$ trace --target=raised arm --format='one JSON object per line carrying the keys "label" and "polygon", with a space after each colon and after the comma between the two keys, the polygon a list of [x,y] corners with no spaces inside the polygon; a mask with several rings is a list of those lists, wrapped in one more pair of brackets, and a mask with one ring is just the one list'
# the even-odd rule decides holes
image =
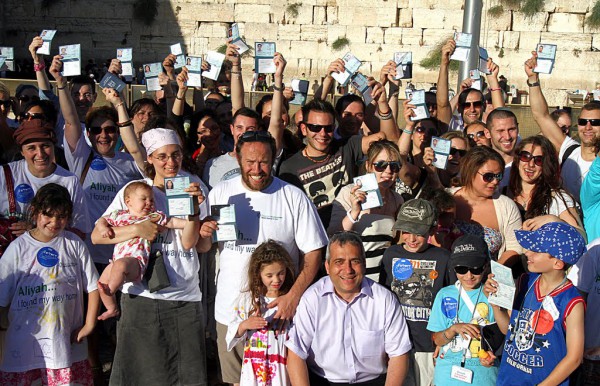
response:
{"label": "raised arm", "polygon": [[176,79],[177,83],[178,89],[172,110],[173,115],[181,117],[183,115],[184,111],[186,94],[188,89],[186,82],[189,80],[187,67],[183,67],[182,71],[178,74]]}
{"label": "raised arm", "polygon": [[450,58],[456,47],[456,42],[450,38],[442,48],[441,60],[437,84],[436,100],[437,106],[437,119],[449,125],[452,115],[452,110],[448,99],[449,91],[449,72]]}
{"label": "raised arm", "polygon": [[335,80],[333,78],[331,75],[333,73],[344,73],[345,69],[344,61],[340,58],[339,58],[330,63],[328,68],[327,73],[320,88],[320,92],[315,93],[315,99],[327,100],[327,96],[330,92]]}
{"label": "raised arm", "polygon": [[228,42],[226,53],[226,58],[232,63],[231,76],[231,86],[230,84],[231,92],[232,114],[233,115],[241,108],[245,107],[244,96],[244,88],[242,74],[241,59],[238,47]]}
{"label": "raised arm", "polygon": [[387,139],[393,142],[397,142],[399,137],[399,131],[388,103],[385,89],[382,84],[373,80],[369,82],[369,85],[372,89],[371,96],[376,102],[377,115],[380,121],[379,132],[362,137],[362,151],[366,154],[371,143],[383,139]]}
{"label": "raised arm", "polygon": [[389,81],[389,95],[388,104],[392,112],[394,122],[397,122],[398,112],[398,104],[399,86],[401,85],[401,81],[395,79],[396,73],[396,69],[397,65],[393,60],[389,60],[383,67],[380,73],[380,82],[384,87]]}
{"label": "raised arm", "polygon": [[39,35],[33,38],[32,42],[29,47],[30,52],[34,63],[34,68],[39,89],[45,91],[51,90],[52,87],[44,69],[45,69],[45,64],[43,55],[37,53],[37,49],[43,45],[43,40]]}
{"label": "raised arm", "polygon": [[542,134],[551,141],[558,153],[562,144],[565,139],[565,135],[559,126],[551,117],[548,110],[548,105],[539,84],[539,75],[533,71],[537,63],[537,53],[532,50],[532,57],[525,62],[524,70],[528,78],[527,80],[529,87],[529,98],[532,114],[534,119],[541,130]]}
{"label": "raised arm", "polygon": [[498,81],[499,66],[490,58],[488,58],[487,67],[491,74],[486,75],[488,86],[489,91],[490,89],[492,99],[492,103],[494,108],[500,108],[505,106],[505,103],[503,93]]}
{"label": "raised arm", "polygon": [[276,152],[278,155],[283,146],[283,136],[285,128],[283,125],[281,117],[283,109],[283,76],[286,65],[287,64],[283,56],[279,53],[275,53],[273,60],[276,66],[275,79],[273,87],[273,97],[272,101],[270,121],[268,130],[275,140],[276,146]]}
{"label": "raised arm", "polygon": [[71,95],[66,79],[61,74],[63,64],[61,55],[55,55],[50,68],[50,74],[56,79],[60,106],[65,122],[64,136],[71,152],[75,151],[77,144],[81,137],[82,133],[81,127],[74,102]]}

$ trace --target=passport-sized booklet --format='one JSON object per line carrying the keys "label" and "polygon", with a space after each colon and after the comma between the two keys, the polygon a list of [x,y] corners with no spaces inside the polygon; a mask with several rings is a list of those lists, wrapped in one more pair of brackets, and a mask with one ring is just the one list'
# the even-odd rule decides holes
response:
{"label": "passport-sized booklet", "polygon": [[456,32],[454,34],[454,39],[456,43],[456,47],[454,52],[451,56],[450,59],[464,62],[468,61],[472,39],[472,33]]}
{"label": "passport-sized booklet", "polygon": [[276,72],[276,68],[275,64],[273,60],[276,50],[276,44],[273,42],[255,42],[255,65],[256,73],[260,73],[264,74]]}
{"label": "passport-sized booklet", "polygon": [[480,71],[478,69],[474,69],[469,71],[469,76],[473,81],[471,88],[476,89],[481,91],[482,86],[481,77]]}
{"label": "passport-sized booklet", "polygon": [[105,88],[111,88],[118,92],[119,93],[121,93],[124,88],[126,87],[126,83],[123,81],[116,75],[110,72],[107,72],[100,82],[100,87],[104,89]]}
{"label": "passport-sized booklet", "polygon": [[186,59],[186,66],[188,70],[188,80],[186,84],[189,87],[202,87],[202,79],[201,81],[202,71],[201,67],[202,65],[202,57],[192,56],[188,56]]}
{"label": "passport-sized booklet", "polygon": [[412,58],[412,52],[394,52],[394,61],[396,64],[396,74],[395,79],[408,79],[412,78],[412,65],[413,67]]}
{"label": "passport-sized booklet", "polygon": [[219,229],[213,232],[213,242],[232,241],[237,240],[237,233],[235,209],[235,204],[228,205],[211,205],[211,216],[217,223]]}
{"label": "passport-sized booklet", "polygon": [[357,177],[353,179],[355,185],[361,184],[359,189],[367,194],[366,201],[361,204],[361,210],[365,210],[377,207],[381,207],[383,205],[383,201],[375,173],[367,173],[367,174]]}
{"label": "passport-sized booklet", "polygon": [[238,52],[240,55],[248,51],[249,49],[248,45],[241,39],[239,31],[239,27],[237,23],[233,23],[228,31],[228,38],[231,38],[231,44],[235,45],[238,49]]}
{"label": "passport-sized booklet", "polygon": [[537,64],[533,71],[537,73],[551,74],[554,66],[557,46],[553,44],[545,44],[539,43],[536,48],[537,56]]}
{"label": "passport-sized booklet", "polygon": [[364,99],[365,104],[368,105],[372,102],[373,99],[371,95],[372,89],[368,84],[368,80],[364,75],[360,73],[356,73],[351,82],[352,86],[359,92],[360,92]]}
{"label": "passport-sized booklet", "polygon": [[57,31],[55,30],[43,30],[40,35],[43,41],[43,45],[36,51],[37,54],[48,55],[50,55],[50,52],[51,42]]}
{"label": "passport-sized booklet", "polygon": [[425,90],[413,90],[410,98],[411,100],[411,104],[416,106],[413,109],[415,116],[411,116],[411,121],[417,121],[423,119],[429,118],[430,117],[428,109],[425,102]]}
{"label": "passport-sized booklet", "polygon": [[12,47],[0,47],[0,70],[7,71],[14,71],[14,48]]}
{"label": "passport-sized booklet", "polygon": [[125,77],[127,81],[131,81],[133,76],[132,52],[134,50],[131,48],[118,48],[117,51],[116,58],[121,62],[122,70],[121,75]]}
{"label": "passport-sized booklet", "polygon": [[167,214],[170,216],[184,216],[193,214],[193,197],[183,189],[189,188],[190,182],[189,177],[173,177],[173,178],[164,178],[165,190],[165,194],[167,198]]}
{"label": "passport-sized booklet", "polygon": [[516,291],[516,287],[513,278],[511,269],[493,260],[491,262],[491,270],[494,275],[494,279],[498,284],[497,292],[490,295],[488,300],[490,304],[494,304],[508,310],[512,310],[515,295]]}
{"label": "passport-sized booklet", "polygon": [[72,44],[74,45],[59,46],[59,53],[62,57],[63,66],[62,73],[63,76],[76,76],[81,75],[81,65],[80,48],[80,44]]}
{"label": "passport-sized booklet", "polygon": [[434,152],[434,157],[433,166],[439,169],[444,169],[446,168],[451,148],[451,140],[433,136],[431,142],[431,147]]}
{"label": "passport-sized booklet", "polygon": [[206,61],[209,66],[209,70],[202,73],[205,78],[211,79],[216,81],[218,79],[223,63],[225,59],[225,55],[214,51],[208,51],[206,54]]}
{"label": "passport-sized booklet", "polygon": [[330,75],[342,86],[346,86],[351,78],[358,70],[362,63],[357,57],[352,54],[353,53],[347,52],[342,59],[344,60],[345,71],[342,73],[338,73],[334,72]]}
{"label": "passport-sized booklet", "polygon": [[170,53],[176,56],[176,61],[174,64],[174,69],[179,69],[185,66],[186,63],[185,56],[183,53],[182,47],[180,43],[178,43],[170,46]]}
{"label": "passport-sized booklet", "polygon": [[155,63],[149,63],[143,65],[147,91],[158,91],[162,89],[160,85],[158,77],[162,70],[162,65],[159,61]]}
{"label": "passport-sized booklet", "polygon": [[291,85],[294,95],[293,99],[289,101],[290,104],[299,105],[303,106],[307,100],[309,85],[309,81],[300,79],[292,79]]}
{"label": "passport-sized booklet", "polygon": [[487,75],[491,74],[487,66],[487,62],[489,58],[488,52],[485,48],[479,47],[479,71],[484,74],[488,74]]}

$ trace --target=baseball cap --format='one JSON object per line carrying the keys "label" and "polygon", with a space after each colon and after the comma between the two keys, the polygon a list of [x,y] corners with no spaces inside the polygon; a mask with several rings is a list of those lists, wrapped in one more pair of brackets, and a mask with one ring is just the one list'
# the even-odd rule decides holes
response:
{"label": "baseball cap", "polygon": [[437,212],[435,207],[429,201],[421,199],[411,199],[402,205],[397,216],[397,219],[393,227],[393,230],[398,230],[422,236],[429,234],[430,229],[436,224],[437,218]]}
{"label": "baseball cap", "polygon": [[568,264],[573,265],[578,261],[582,254],[586,252],[586,244],[584,239],[580,233],[571,225],[561,222],[553,222],[546,224],[534,231],[516,230],[515,232],[517,240],[522,247],[531,251],[542,253],[547,253],[556,258]]}
{"label": "baseball cap", "polygon": [[470,234],[466,234],[456,239],[452,246],[451,245],[450,267],[463,266],[472,268],[477,267],[483,267],[490,259],[488,247],[483,237]]}

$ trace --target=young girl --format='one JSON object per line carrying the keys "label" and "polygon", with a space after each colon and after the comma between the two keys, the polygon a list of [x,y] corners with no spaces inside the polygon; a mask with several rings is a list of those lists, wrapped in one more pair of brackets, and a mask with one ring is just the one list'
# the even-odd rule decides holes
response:
{"label": "young girl", "polygon": [[[64,230],[71,218],[73,207],[69,192],[65,187],[51,183],[40,188],[31,202],[29,212],[34,227],[11,243],[0,261],[0,311],[8,312],[9,324],[4,347],[5,354],[0,367],[0,385],[28,385],[39,382],[49,386],[72,384],[93,386],[92,372],[87,360],[87,345],[84,339],[94,329],[99,308],[99,298],[96,286],[98,275],[84,242],[74,234]],[[88,292],[88,306],[84,324],[83,313],[83,291]]]}
{"label": "young girl", "polygon": [[261,385],[268,386],[289,385],[289,380],[286,368],[287,356],[285,341],[287,337],[287,329],[282,331],[280,326],[273,323],[273,317],[278,308],[268,309],[267,305],[278,297],[287,293],[294,283],[293,264],[287,251],[275,241],[270,240],[257,247],[250,259],[248,271],[248,291],[241,294],[235,313],[235,320],[229,324],[226,339],[229,350],[244,340],[245,344],[240,385]]}
{"label": "young girl", "polygon": [[434,385],[441,386],[451,385],[462,386],[468,383],[483,386],[495,386],[498,369],[493,357],[481,350],[482,345],[481,328],[495,322],[493,313],[483,289],[482,280],[490,260],[487,245],[481,236],[463,235],[456,240],[451,249],[450,265],[454,270],[458,279],[456,283],[440,290],[435,299],[426,329],[431,331],[434,343],[441,349],[434,368]]}
{"label": "young girl", "polygon": [[[114,293],[126,282],[137,282],[141,280],[147,268],[151,247],[151,241],[144,238],[135,237],[135,238],[116,244],[112,261],[103,272],[98,283],[100,297],[107,310],[97,318],[102,320],[117,316],[119,313]],[[149,220],[171,229],[183,229],[188,222],[185,220],[173,217],[167,219],[165,214],[155,209],[152,187],[142,181],[135,181],[126,186],[124,193],[124,201],[128,209],[114,211],[110,216],[102,217],[98,220],[97,225],[103,237],[114,238],[114,232],[111,227],[129,225]]]}

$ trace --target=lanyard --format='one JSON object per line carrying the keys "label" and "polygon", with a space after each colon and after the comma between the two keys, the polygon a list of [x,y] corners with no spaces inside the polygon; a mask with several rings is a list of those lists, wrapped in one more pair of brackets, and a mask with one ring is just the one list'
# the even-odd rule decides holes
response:
{"label": "lanyard", "polygon": [[[480,319],[480,316],[477,310],[475,305],[478,304],[479,299],[482,292],[482,286],[480,285],[479,291],[474,305],[466,291],[462,292],[462,286],[459,281],[454,285],[458,287],[459,293],[459,298],[458,300],[456,318],[457,322],[461,322],[459,315],[460,307],[460,300],[461,298],[471,313],[471,321],[477,314],[477,319]],[[468,346],[463,349],[462,354],[461,367],[465,368],[466,359],[466,355],[468,348]]]}

